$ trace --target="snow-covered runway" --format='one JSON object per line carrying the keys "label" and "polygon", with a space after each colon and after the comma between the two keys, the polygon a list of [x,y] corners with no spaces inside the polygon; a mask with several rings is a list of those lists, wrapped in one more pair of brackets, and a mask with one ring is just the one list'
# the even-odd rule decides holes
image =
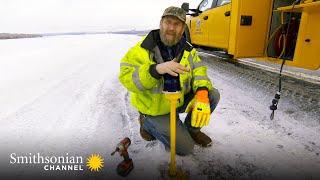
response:
{"label": "snow-covered runway", "polygon": [[[0,42],[0,161],[0,174],[23,178],[28,175],[42,177],[61,174],[84,178],[93,177],[97,179],[116,177],[115,167],[121,160],[120,155],[109,156],[121,139],[127,136],[133,141],[128,150],[136,166],[128,178],[133,179],[147,176],[156,180],[159,176],[158,167],[169,162],[170,155],[159,141],[146,142],[138,135],[139,125],[137,119],[137,113],[129,103],[129,94],[117,79],[120,67],[119,63],[125,52],[142,37],[131,35],[122,35],[103,34],[99,35],[62,36],[28,39],[4,40]],[[293,179],[308,179],[320,177],[320,142],[319,107],[318,86],[310,84],[303,84],[312,88],[300,94],[310,96],[304,110],[299,108],[300,101],[290,97],[289,89],[285,91],[273,121],[269,120],[270,110],[268,109],[276,89],[276,85],[269,82],[274,76],[273,74],[216,60],[200,53],[201,57],[208,68],[208,73],[214,85],[221,92],[221,100],[216,110],[212,115],[210,125],[202,129],[214,140],[212,147],[203,149],[197,146],[191,156],[177,157],[177,164],[184,167],[193,179],[230,179],[234,178],[253,179],[280,179],[287,176]],[[39,153],[46,155],[79,155],[86,157],[93,153],[99,153],[104,159],[104,166],[101,172],[57,171],[51,172],[43,170],[43,164],[10,164],[10,153],[25,155]],[[297,89],[299,82],[289,79],[282,86],[289,87],[290,81],[294,81],[293,89]],[[182,119],[186,114],[181,114]]]}

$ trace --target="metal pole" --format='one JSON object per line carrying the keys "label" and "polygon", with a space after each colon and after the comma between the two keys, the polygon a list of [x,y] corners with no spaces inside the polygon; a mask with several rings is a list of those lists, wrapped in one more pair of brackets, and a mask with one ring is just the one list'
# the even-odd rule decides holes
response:
{"label": "metal pole", "polygon": [[171,176],[176,176],[177,174],[176,163],[175,159],[176,151],[176,110],[177,100],[181,97],[181,93],[179,92],[175,92],[173,93],[167,93],[165,94],[166,98],[170,101],[170,142],[171,160],[169,174]]}
{"label": "metal pole", "polygon": [[171,156],[170,173],[171,176],[176,176],[176,163],[175,159],[176,149],[176,108],[177,100],[172,100],[170,103],[170,138]]}

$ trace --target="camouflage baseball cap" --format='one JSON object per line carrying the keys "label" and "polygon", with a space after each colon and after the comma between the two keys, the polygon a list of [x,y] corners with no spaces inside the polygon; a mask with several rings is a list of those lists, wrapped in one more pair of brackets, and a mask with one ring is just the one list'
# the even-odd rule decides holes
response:
{"label": "camouflage baseball cap", "polygon": [[181,20],[183,22],[187,21],[186,20],[186,12],[181,8],[173,6],[169,6],[171,7],[166,8],[162,16],[162,18],[166,16],[174,16]]}

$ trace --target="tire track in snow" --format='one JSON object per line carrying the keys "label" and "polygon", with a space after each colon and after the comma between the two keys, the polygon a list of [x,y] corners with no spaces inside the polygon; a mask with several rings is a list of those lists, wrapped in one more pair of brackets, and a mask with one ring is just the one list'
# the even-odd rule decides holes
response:
{"label": "tire track in snow", "polygon": [[[283,97],[281,97],[279,108],[276,112],[276,118],[272,121],[269,120],[270,111],[269,109],[270,103],[277,89],[277,75],[273,73],[268,72],[258,69],[235,63],[229,63],[225,61],[206,56],[201,56],[201,59],[208,68],[208,73],[213,83],[222,93],[220,105],[215,112],[217,115],[229,112],[238,112],[233,119],[224,119],[230,128],[236,127],[234,133],[236,133],[238,128],[244,125],[242,121],[239,121],[239,115],[246,117],[245,121],[250,121],[246,123],[258,124],[253,130],[252,137],[255,137],[258,144],[265,144],[268,139],[264,139],[262,135],[266,133],[277,138],[282,141],[274,141],[275,145],[272,151],[282,151],[286,157],[284,160],[291,158],[297,160],[301,157],[301,153],[308,155],[299,160],[307,165],[314,164],[313,170],[320,164],[319,153],[319,125],[318,112],[312,111],[318,108],[319,104],[310,99],[320,98],[318,85],[291,78],[283,77]],[[268,177],[272,171],[265,171],[260,178]],[[288,101],[287,94],[290,89],[292,89],[290,93],[293,101]],[[250,157],[243,158],[245,165]],[[304,103],[301,97],[309,99]],[[288,107],[294,109],[293,113],[289,111]],[[308,108],[300,110],[301,105]],[[295,150],[291,149],[294,144],[296,145]],[[292,163],[288,168],[294,168]],[[309,154],[302,150],[310,151]],[[307,167],[302,168],[307,172]],[[299,171],[301,176],[304,172]],[[252,166],[247,167],[255,167],[254,163]],[[255,172],[252,174],[260,175]],[[304,117],[307,119],[300,119]]]}
{"label": "tire track in snow", "polygon": [[[259,99],[265,106],[265,112],[261,112],[254,110],[259,108],[252,107],[250,111],[252,115],[256,114],[257,115],[262,114],[264,118],[254,118],[257,120],[263,125],[275,130],[279,133],[285,134],[301,140],[313,147],[317,146],[320,142],[316,143],[312,140],[318,139],[313,135],[308,136],[312,136],[311,144],[305,141],[306,134],[297,134],[291,131],[296,126],[301,126],[301,128],[305,127],[306,129],[313,128],[313,132],[320,131],[320,110],[319,112],[320,106],[319,102],[320,98],[320,87],[319,85],[287,77],[283,77],[282,88],[282,93],[278,108],[275,112],[275,119],[272,121],[268,120],[271,113],[269,107],[276,91],[277,91],[277,74],[240,64],[232,64],[225,61],[214,58],[204,56],[203,59],[204,63],[210,68],[207,70],[214,74],[211,79],[215,81],[216,76],[234,86],[238,89],[245,92],[255,100]],[[295,119],[291,122],[283,123],[280,119]],[[302,97],[308,98],[302,102]],[[320,152],[319,147],[316,153]],[[236,93],[234,97],[238,97]],[[254,81],[257,79],[261,81]],[[310,130],[306,130],[307,133]],[[234,98],[233,96],[230,100]]]}

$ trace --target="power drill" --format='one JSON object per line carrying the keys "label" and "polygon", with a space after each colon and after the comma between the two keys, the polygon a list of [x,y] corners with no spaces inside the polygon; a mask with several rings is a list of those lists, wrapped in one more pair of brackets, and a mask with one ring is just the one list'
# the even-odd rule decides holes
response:
{"label": "power drill", "polygon": [[117,152],[119,152],[120,156],[121,156],[125,159],[119,163],[117,167],[117,173],[121,176],[125,177],[126,176],[130,173],[133,168],[133,162],[131,158],[129,158],[129,155],[127,150],[131,143],[131,140],[127,137],[122,140],[121,141],[117,146],[114,152],[111,153],[111,157],[112,156]]}

